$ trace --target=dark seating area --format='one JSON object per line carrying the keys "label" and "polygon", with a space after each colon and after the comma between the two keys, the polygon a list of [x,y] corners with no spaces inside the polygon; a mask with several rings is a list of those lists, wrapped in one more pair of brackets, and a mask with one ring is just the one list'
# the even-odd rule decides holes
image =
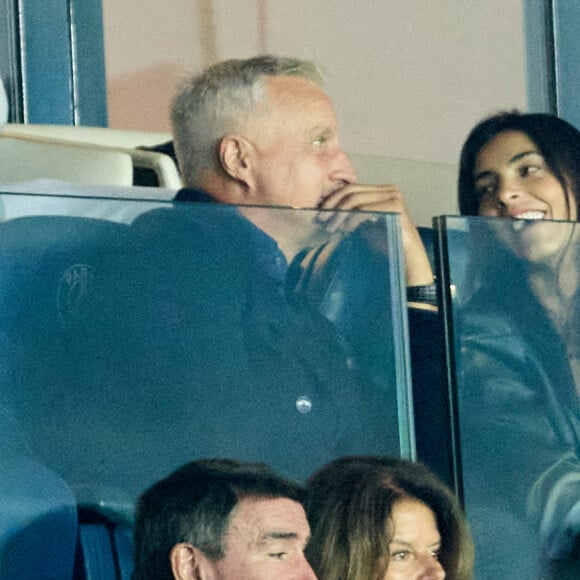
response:
{"label": "dark seating area", "polygon": [[[356,237],[346,244],[328,243],[335,257],[316,274],[304,271],[285,289],[283,279],[263,279],[246,237],[253,234],[234,208],[179,205],[144,213],[130,225],[82,217],[60,216],[24,217],[1,223],[0,324],[3,353],[0,397],[13,432],[4,431],[3,442],[22,439],[31,464],[25,471],[62,487],[57,514],[64,510],[70,533],[58,533],[64,569],[48,569],[44,577],[67,578],[74,562],[74,578],[98,579],[129,578],[131,563],[131,519],[135,498],[147,485],[194,458],[220,456],[267,462],[285,475],[303,480],[322,464],[342,455],[366,453],[411,456],[413,431],[407,352],[393,345],[402,344],[406,323],[403,305],[402,266],[396,247],[380,260]],[[28,537],[29,527],[16,519],[10,537]],[[54,494],[50,494],[38,512],[53,511]],[[382,222],[386,232],[397,227],[392,215]],[[5,578],[34,577],[10,572]],[[292,210],[263,209],[266,214]],[[16,505],[23,499],[6,494]],[[358,272],[348,284],[348,271]],[[257,291],[261,299],[251,306]],[[304,211],[305,224],[312,218]]]}
{"label": "dark seating area", "polygon": [[[488,378],[501,381],[521,363],[490,367],[490,377],[477,366],[494,347],[497,325],[485,326],[473,306],[469,278],[471,243],[481,222],[443,220],[433,229],[420,229],[438,274],[440,311],[407,308],[397,217],[388,214],[346,236],[308,239],[286,272],[236,207],[177,203],[138,212],[139,201],[103,200],[125,213],[139,216],[129,224],[79,216],[31,216],[0,222],[0,428],[2,432],[0,510],[0,575],[7,580],[37,578],[121,580],[130,579],[132,564],[132,521],[135,499],[144,488],[184,463],[202,457],[230,457],[268,463],[285,476],[303,480],[322,464],[346,454],[376,454],[421,459],[447,482],[463,501],[480,557],[476,564],[483,578],[505,569],[534,571],[535,561],[518,553],[532,550],[563,565],[559,555],[575,549],[566,543],[577,525],[577,418],[568,382],[549,389],[532,377],[522,399],[526,413],[484,397]],[[307,210],[253,208],[262,219],[293,220],[296,234],[313,222]],[[535,457],[514,451],[527,436],[534,438]],[[40,558],[23,558],[31,543],[42,547]],[[370,242],[378,235],[389,241],[379,250]],[[516,465],[519,475],[502,479]],[[527,511],[528,493],[537,512]],[[498,520],[505,526],[510,533],[496,531]]]}

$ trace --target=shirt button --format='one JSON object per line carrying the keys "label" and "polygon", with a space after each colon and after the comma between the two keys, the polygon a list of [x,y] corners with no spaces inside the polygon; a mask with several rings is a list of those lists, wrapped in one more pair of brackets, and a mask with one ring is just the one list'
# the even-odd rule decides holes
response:
{"label": "shirt button", "polygon": [[355,362],[353,358],[351,357],[347,357],[345,361],[347,368],[351,370],[354,369],[355,365]]}
{"label": "shirt button", "polygon": [[304,396],[299,396],[296,401],[296,408],[299,413],[304,414],[310,413],[312,409],[312,402],[308,397]]}

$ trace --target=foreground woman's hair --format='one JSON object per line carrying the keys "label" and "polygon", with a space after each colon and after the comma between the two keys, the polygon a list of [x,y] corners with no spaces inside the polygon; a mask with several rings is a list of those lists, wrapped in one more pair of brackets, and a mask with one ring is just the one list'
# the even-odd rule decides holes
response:
{"label": "foreground woman's hair", "polygon": [[470,580],[473,576],[473,545],[461,508],[450,490],[424,466],[409,461],[383,457],[346,457],[333,461],[313,475],[307,482],[307,511],[310,522],[312,536],[306,551],[307,557],[320,580],[383,580],[389,561],[389,545],[392,534],[388,524],[395,502],[405,499],[415,499],[427,505],[434,512],[441,539],[439,558],[449,580]]}

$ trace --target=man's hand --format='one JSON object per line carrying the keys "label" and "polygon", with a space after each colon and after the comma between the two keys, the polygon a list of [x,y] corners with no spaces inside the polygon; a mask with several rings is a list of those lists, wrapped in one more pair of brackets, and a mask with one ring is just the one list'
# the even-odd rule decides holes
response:
{"label": "man's hand", "polygon": [[395,185],[373,185],[349,184],[325,197],[319,206],[320,210],[357,210],[357,213],[337,213],[323,211],[319,213],[318,220],[328,231],[333,232],[339,230],[347,233],[352,231],[366,221],[374,219],[374,217],[360,212],[391,212],[400,214],[400,219],[406,264],[406,281],[408,286],[433,284],[433,275],[428,257],[417,229],[410,217],[407,210],[402,192]]}

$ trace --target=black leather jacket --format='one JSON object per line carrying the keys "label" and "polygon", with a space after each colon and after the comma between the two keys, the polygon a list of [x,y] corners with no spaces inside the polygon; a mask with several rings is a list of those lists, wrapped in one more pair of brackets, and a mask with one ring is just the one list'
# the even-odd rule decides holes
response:
{"label": "black leather jacket", "polygon": [[[478,524],[491,533],[493,529],[499,542],[503,532],[507,543],[520,541],[531,549],[539,543],[542,564],[555,559],[573,558],[580,532],[580,407],[573,377],[565,355],[566,349],[545,316],[539,310],[524,328],[516,316],[496,314],[475,298],[461,313],[459,347],[456,351],[457,384],[460,439],[466,506],[481,518]],[[492,517],[503,514],[512,517],[513,526],[504,528]]]}

